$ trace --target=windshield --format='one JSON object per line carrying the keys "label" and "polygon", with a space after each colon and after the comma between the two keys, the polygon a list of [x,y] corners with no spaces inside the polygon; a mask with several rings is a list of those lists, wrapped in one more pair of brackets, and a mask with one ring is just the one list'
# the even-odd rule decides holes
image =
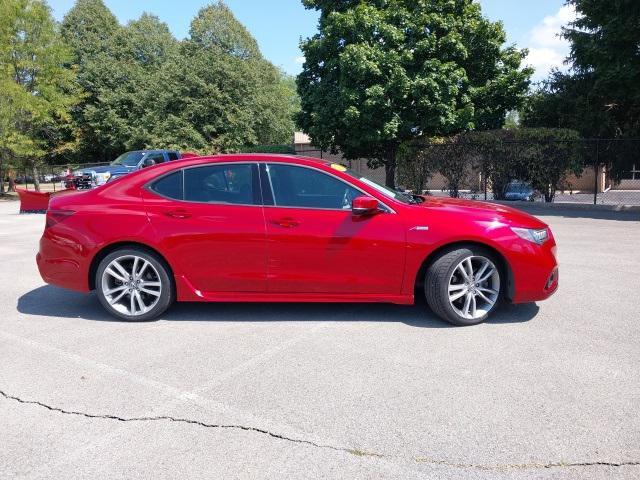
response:
{"label": "windshield", "polygon": [[528,192],[530,189],[529,185],[519,183],[521,184],[511,184],[507,187],[507,191],[517,193],[524,193]]}
{"label": "windshield", "polygon": [[136,167],[144,155],[144,152],[128,152],[121,155],[115,160],[110,165],[122,165],[128,167]]}
{"label": "windshield", "polygon": [[354,171],[346,169],[344,172],[373,188],[380,193],[389,198],[408,204],[420,203],[411,195],[391,188],[380,184],[366,177],[365,177]]}

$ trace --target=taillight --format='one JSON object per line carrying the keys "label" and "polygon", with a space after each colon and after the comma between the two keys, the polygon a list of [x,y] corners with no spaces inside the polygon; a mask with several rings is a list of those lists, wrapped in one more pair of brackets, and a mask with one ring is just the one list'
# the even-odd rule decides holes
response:
{"label": "taillight", "polygon": [[46,221],[45,228],[49,228],[61,222],[75,213],[76,212],[72,210],[54,209],[55,210],[49,209],[46,213]]}

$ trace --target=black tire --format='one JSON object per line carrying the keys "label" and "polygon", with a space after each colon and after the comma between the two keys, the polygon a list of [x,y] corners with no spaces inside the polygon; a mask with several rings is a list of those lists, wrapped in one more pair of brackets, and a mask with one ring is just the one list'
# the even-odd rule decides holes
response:
{"label": "black tire", "polygon": [[[461,326],[467,326],[479,324],[485,321],[488,317],[499,305],[505,283],[505,279],[500,262],[492,252],[481,247],[469,246],[470,247],[458,248],[442,252],[430,265],[426,272],[424,286],[425,297],[429,306],[434,313],[444,320],[454,325]],[[492,307],[481,317],[471,319],[463,317],[454,309],[449,300],[449,281],[458,264],[469,256],[486,258],[495,266],[499,276],[500,289],[498,295],[498,299]]]}
{"label": "black tire", "polygon": [[[138,247],[125,247],[114,251],[105,256],[99,264],[96,273],[95,279],[96,293],[100,302],[107,312],[120,320],[140,322],[154,320],[167,310],[175,300],[175,286],[173,276],[169,267],[163,259],[155,253],[149,250]],[[149,262],[153,269],[148,269],[154,274],[157,272],[160,284],[156,303],[147,311],[132,315],[123,312],[115,308],[106,298],[102,281],[104,273],[107,268],[115,259],[128,257],[138,257]],[[152,300],[155,296],[144,295]],[[125,294],[126,297],[132,294]]]}

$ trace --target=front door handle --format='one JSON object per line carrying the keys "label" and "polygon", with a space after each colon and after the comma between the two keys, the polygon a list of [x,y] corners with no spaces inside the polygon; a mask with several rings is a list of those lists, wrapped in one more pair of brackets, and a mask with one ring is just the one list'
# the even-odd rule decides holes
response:
{"label": "front door handle", "polygon": [[165,212],[166,215],[173,218],[180,219],[186,219],[191,217],[191,213],[184,209],[177,209],[173,210],[170,210]]}
{"label": "front door handle", "polygon": [[272,223],[276,225],[280,226],[284,228],[288,228],[297,227],[300,223],[300,222],[290,217],[287,217],[283,218],[272,220]]}

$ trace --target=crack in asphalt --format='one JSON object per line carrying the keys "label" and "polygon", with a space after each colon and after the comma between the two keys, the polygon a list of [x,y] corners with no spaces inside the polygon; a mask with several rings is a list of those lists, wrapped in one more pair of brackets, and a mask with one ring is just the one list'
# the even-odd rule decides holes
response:
{"label": "crack in asphalt", "polygon": [[[39,406],[50,411],[66,415],[78,416],[93,419],[99,419],[112,420],[125,423],[132,422],[166,421],[194,425],[206,428],[238,430],[259,433],[279,440],[347,453],[360,457],[387,458],[404,458],[392,455],[388,455],[351,448],[341,447],[325,444],[321,444],[308,440],[289,437],[256,427],[232,424],[213,424],[191,419],[168,416],[123,417],[115,415],[103,414],[94,414],[64,409],[59,407],[51,406],[36,400],[26,400],[0,390],[0,396],[22,404]],[[541,469],[602,466],[611,467],[640,466],[640,461],[611,462],[607,461],[539,463],[507,464],[486,465],[458,463],[424,457],[415,457],[411,460],[415,462],[462,469],[491,470],[532,469]]]}

